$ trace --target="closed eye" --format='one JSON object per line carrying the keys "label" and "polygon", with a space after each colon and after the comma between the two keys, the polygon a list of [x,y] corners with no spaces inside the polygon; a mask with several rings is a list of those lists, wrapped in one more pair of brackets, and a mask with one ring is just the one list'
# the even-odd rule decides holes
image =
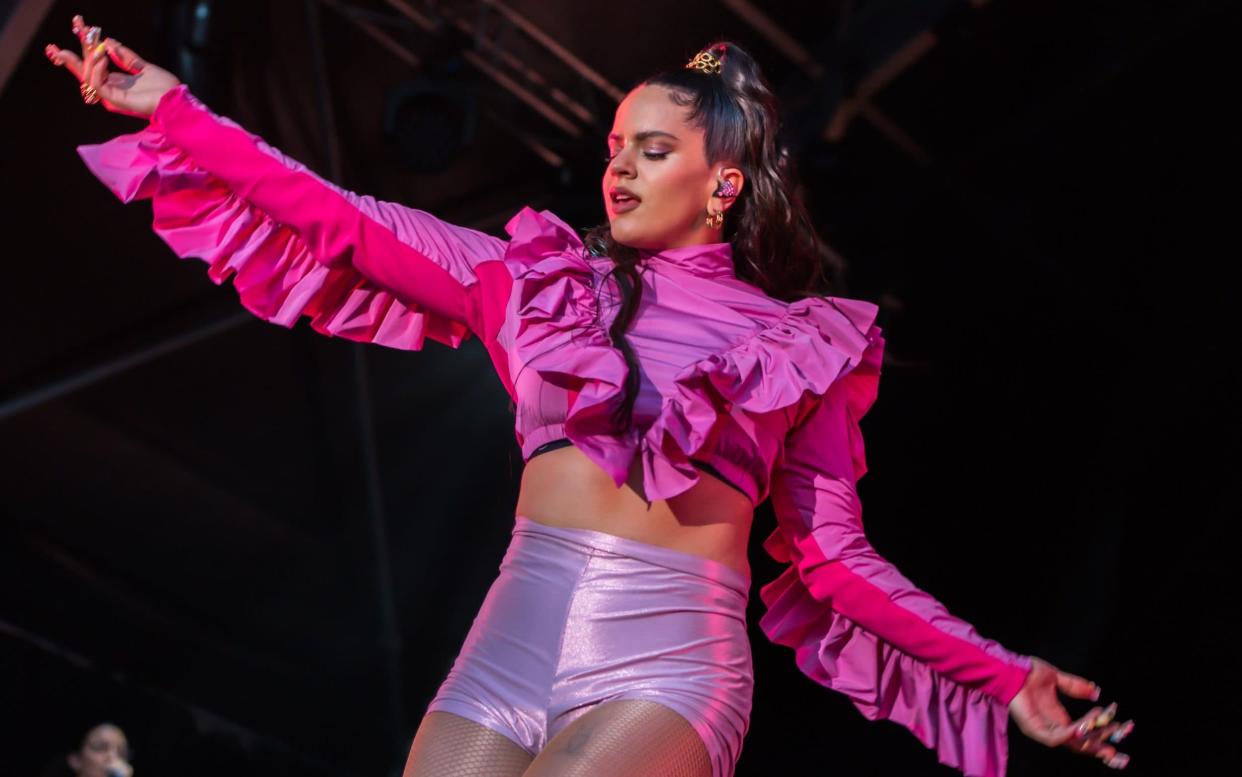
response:
{"label": "closed eye", "polygon": [[[670,152],[666,151],[660,152],[647,151],[649,152],[644,152],[644,156],[649,159],[656,160],[664,159]],[[605,164],[609,164],[616,158],[616,153],[611,155],[606,155],[602,158]]]}

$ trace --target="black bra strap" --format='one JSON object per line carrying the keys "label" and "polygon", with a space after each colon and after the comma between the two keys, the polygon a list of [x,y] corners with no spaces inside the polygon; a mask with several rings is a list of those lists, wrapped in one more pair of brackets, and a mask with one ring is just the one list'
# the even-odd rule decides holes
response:
{"label": "black bra strap", "polygon": [[527,461],[543,453],[560,448],[572,445],[572,442],[567,438],[560,438],[543,444],[536,448],[528,458]]}
{"label": "black bra strap", "polygon": [[695,460],[690,460],[694,466],[707,472],[744,495],[749,499],[749,495],[734,483],[725,477],[715,468],[706,462]]}

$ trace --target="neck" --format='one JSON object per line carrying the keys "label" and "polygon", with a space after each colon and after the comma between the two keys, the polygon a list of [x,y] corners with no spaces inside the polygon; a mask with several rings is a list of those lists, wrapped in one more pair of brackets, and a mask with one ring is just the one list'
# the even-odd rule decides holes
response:
{"label": "neck", "polygon": [[723,229],[715,230],[708,227],[704,224],[700,224],[694,231],[688,234],[682,239],[673,242],[663,248],[657,250],[673,249],[696,245],[717,243],[724,242]]}

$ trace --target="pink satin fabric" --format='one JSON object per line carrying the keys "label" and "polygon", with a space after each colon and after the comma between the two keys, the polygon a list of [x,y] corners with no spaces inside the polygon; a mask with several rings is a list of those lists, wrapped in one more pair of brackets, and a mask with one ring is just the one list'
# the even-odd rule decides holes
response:
{"label": "pink satin fabric", "polygon": [[518,514],[511,543],[495,580],[454,664],[427,710],[459,714],[506,735],[534,756],[567,725],[605,701],[641,699],[657,702],[681,714],[705,741],[714,777],[731,777],[748,727],[754,677],[745,619],[749,580],[736,570],[715,561],[595,531],[546,526]]}

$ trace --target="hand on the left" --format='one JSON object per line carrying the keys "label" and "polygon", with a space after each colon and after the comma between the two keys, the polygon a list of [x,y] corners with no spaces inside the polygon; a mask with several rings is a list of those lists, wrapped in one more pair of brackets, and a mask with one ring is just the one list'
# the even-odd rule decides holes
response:
{"label": "hand on the left", "polygon": [[[82,16],[76,14],[73,18],[73,33],[77,36],[82,47],[80,56],[72,51],[49,43],[45,48],[45,54],[53,64],[65,67],[80,84],[79,90],[83,100],[90,104],[100,101],[107,111],[143,118],[151,118],[163,95],[181,83],[172,73],[144,60],[129,48],[112,38],[101,39],[102,28],[87,25]],[[123,72],[109,72],[109,61]]]}
{"label": "hand on the left", "polygon": [[1095,684],[1081,677],[1060,671],[1047,662],[1032,656],[1032,668],[1022,689],[1009,704],[1009,713],[1023,733],[1035,740],[1050,747],[1064,746],[1080,754],[1097,757],[1112,768],[1124,769],[1130,758],[1113,747],[1134,729],[1134,721],[1114,722],[1117,706],[1115,702],[1106,707],[1095,707],[1079,720],[1073,720],[1057,698],[1058,690],[1069,696],[1082,699],[1099,700],[1099,689]]}

